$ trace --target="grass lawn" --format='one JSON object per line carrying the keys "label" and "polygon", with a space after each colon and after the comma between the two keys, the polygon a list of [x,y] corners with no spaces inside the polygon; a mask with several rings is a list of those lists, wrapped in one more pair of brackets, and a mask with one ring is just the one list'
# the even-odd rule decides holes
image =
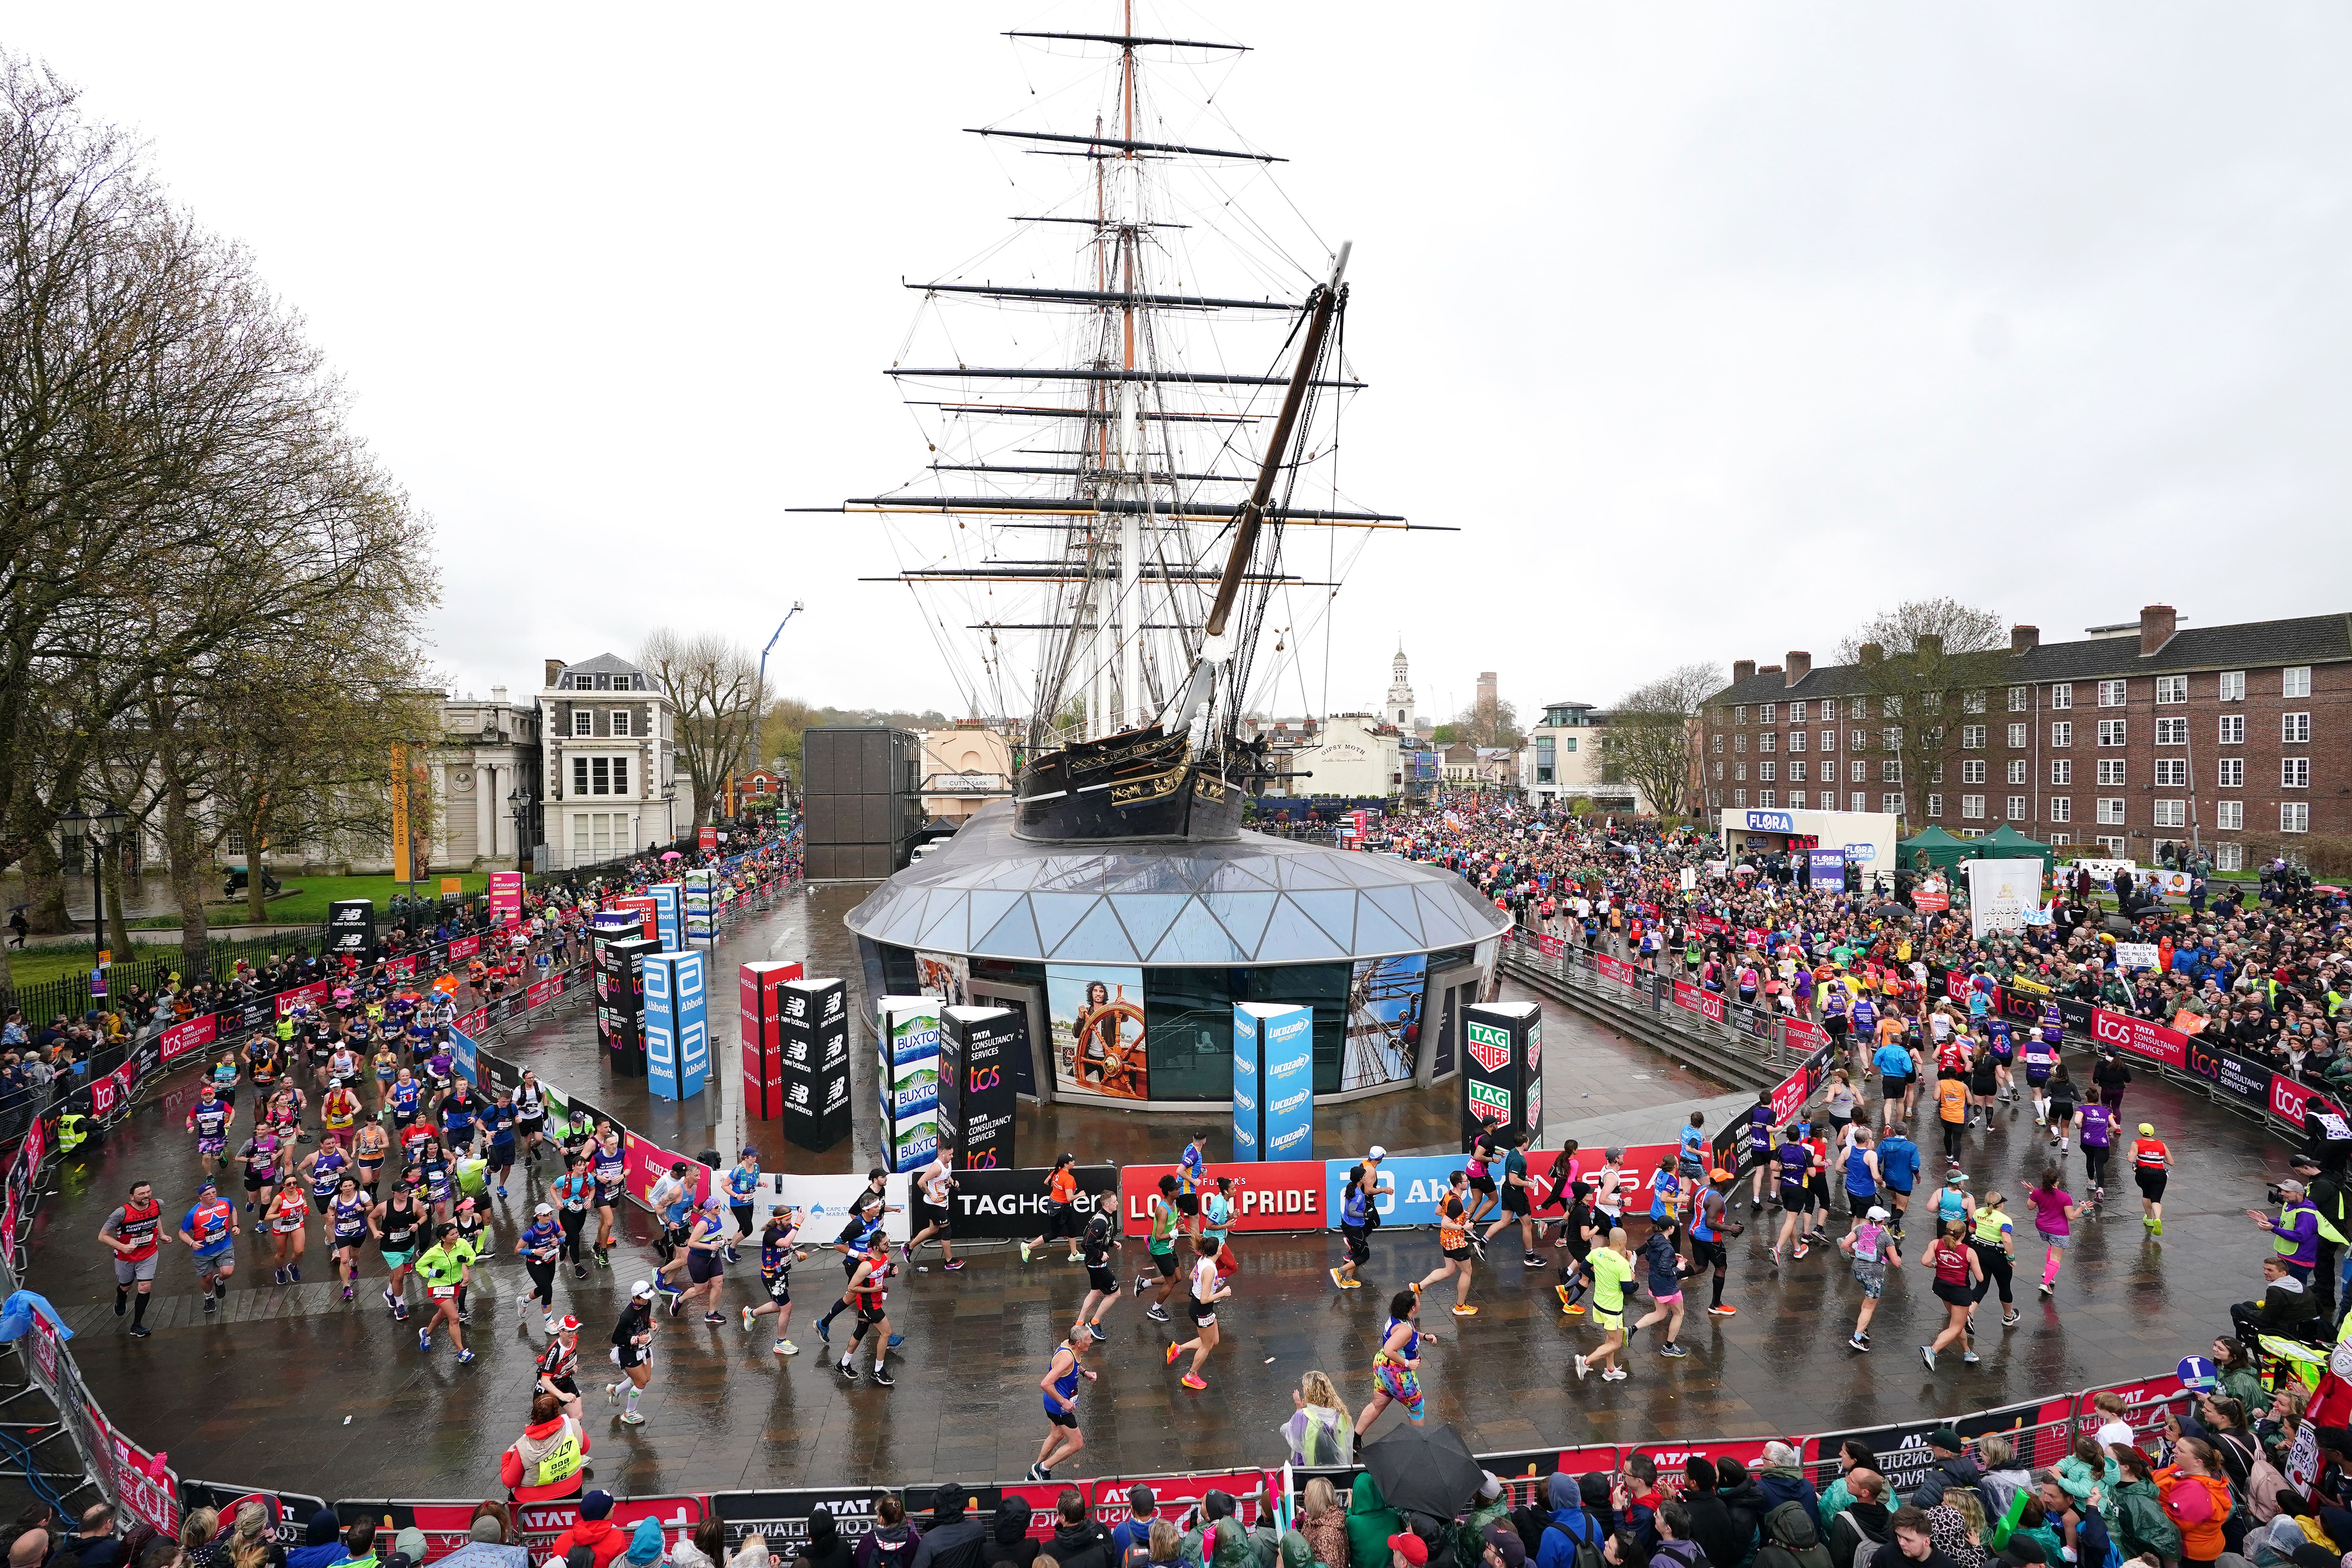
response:
{"label": "grass lawn", "polygon": [[[17,987],[29,987],[65,976],[85,974],[93,964],[93,949],[86,945],[76,948],[59,947],[29,947],[8,954],[11,982]],[[134,952],[127,954],[116,951],[112,956],[117,963],[144,960],[176,961],[181,952],[177,944],[134,944]]]}
{"label": "grass lawn", "polygon": [[[268,922],[286,924],[324,922],[331,902],[366,898],[374,903],[380,915],[389,914],[391,898],[407,889],[390,876],[344,877],[320,876],[291,876],[279,873],[283,892],[266,902]],[[246,921],[247,903],[242,898],[228,903],[207,903],[208,921],[213,927]],[[488,873],[457,875],[464,892],[469,895],[487,890]],[[436,874],[416,883],[416,895],[428,899],[436,897],[443,876]]]}

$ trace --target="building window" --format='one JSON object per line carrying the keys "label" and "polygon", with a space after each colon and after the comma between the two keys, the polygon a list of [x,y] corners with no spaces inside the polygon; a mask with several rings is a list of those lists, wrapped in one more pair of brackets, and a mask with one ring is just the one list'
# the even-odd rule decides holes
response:
{"label": "building window", "polygon": [[2288,667],[2282,671],[2282,696],[2290,699],[2308,697],[2311,693],[2311,667]]}
{"label": "building window", "polygon": [[1825,752],[1834,751],[1837,731],[1832,729],[1823,729],[1819,735],[1819,750]]}
{"label": "building window", "polygon": [[1711,751],[1717,755],[1723,752],[1723,744],[1724,737],[1719,731],[1711,736]]}
{"label": "building window", "polygon": [[2053,759],[2050,764],[2050,783],[2058,785],[2072,784],[2072,759]]}
{"label": "building window", "polygon": [[[1891,815],[1899,815],[1902,810],[1902,796],[1898,794],[1882,795],[1882,805],[1885,812]],[[1867,795],[1863,792],[1853,792],[1849,798],[1849,809],[1858,814],[1867,810]]]}
{"label": "building window", "polygon": [[1807,805],[1807,792],[1801,790],[1790,791],[1789,804],[1791,809],[1804,809]]}
{"label": "building window", "polygon": [[626,709],[615,709],[611,711],[611,734],[615,737],[628,737],[632,731],[632,712]]}
{"label": "building window", "polygon": [[2245,738],[2245,717],[2242,713],[2221,715],[2219,720],[2218,739],[2220,744],[2243,744]]}
{"label": "building window", "polygon": [[1902,713],[1902,699],[1898,696],[1891,695],[1884,698],[1881,704],[1883,718],[1899,718]]}
{"label": "building window", "polygon": [[242,856],[247,854],[247,839],[243,827],[230,827],[226,832],[223,847],[226,854]]}
{"label": "building window", "polygon": [[2027,809],[2027,797],[2022,795],[2011,795],[2006,798],[2006,818],[2013,822],[2025,821]]}
{"label": "building window", "polygon": [[2129,859],[2127,840],[2120,836],[2100,836],[2095,840],[2105,857]]}
{"label": "building window", "polygon": [[2310,761],[2307,756],[2284,757],[2281,762],[2281,788],[2308,788],[2310,776]]}
{"label": "building window", "polygon": [[1770,724],[1776,722],[1777,704],[1766,703],[1759,706],[1758,711],[1758,721],[1761,724]]}
{"label": "building window", "polygon": [[1788,751],[1794,752],[1803,752],[1807,748],[1807,732],[1801,730],[1792,730],[1788,736]]}
{"label": "building window", "polygon": [[1756,777],[1762,782],[1774,782],[1777,778],[1777,763],[1768,761],[1759,763]]}
{"label": "building window", "polygon": [[2012,785],[2022,784],[2028,783],[2028,770],[2029,764],[2026,759],[2016,758],[2009,761],[2007,767],[2007,782]]}
{"label": "building window", "polygon": [[1768,789],[1759,791],[1758,796],[1758,804],[1760,808],[1770,808],[1776,805],[1777,791]]}
{"label": "building window", "polygon": [[2305,833],[2309,831],[2309,816],[2310,807],[2308,802],[2282,802],[2279,807],[2279,831],[2283,833]]}
{"label": "building window", "polygon": [[2231,831],[2242,831],[2244,814],[2244,801],[2237,799],[2215,802],[2215,826],[2218,830]]}
{"label": "building window", "polygon": [[1738,763],[1734,764],[1734,777],[1736,782],[1745,782],[1748,777],[1748,768],[1746,763]]}
{"label": "building window", "polygon": [[1984,816],[1984,795],[1965,793],[1961,798],[1960,815],[1963,820],[1981,820]]}
{"label": "building window", "polygon": [[2126,703],[2127,681],[2121,679],[2097,681],[2096,689],[2097,705],[2101,707],[2123,707]]}
{"label": "building window", "polygon": [[2051,726],[2051,745],[2057,750],[2071,747],[2072,734],[2072,721],[2053,721]]}
{"label": "building window", "polygon": [[576,737],[593,736],[593,710],[583,707],[575,707],[572,711],[572,734]]}
{"label": "building window", "polygon": [[2282,713],[2282,742],[2285,743],[2305,743],[2311,740],[2311,714],[2305,711]]}
{"label": "building window", "polygon": [[2071,846],[2072,840],[2071,833],[2060,832],[2050,835],[2049,842],[2055,846]]}
{"label": "building window", "polygon": [[2233,842],[2217,844],[2211,847],[2216,870],[2237,871],[2243,868],[2243,845]]}
{"label": "building window", "polygon": [[1732,793],[1733,805],[1734,808],[1745,808],[1747,805],[1747,792],[1743,789],[1735,789]]}
{"label": "building window", "polygon": [[1960,764],[1960,782],[1966,784],[1980,784],[1986,782],[1986,763],[1982,760],[1964,760]]}
{"label": "building window", "polygon": [[1886,728],[1882,734],[1882,749],[1892,752],[1900,750],[1902,742],[1902,731],[1898,728]]}
{"label": "building window", "polygon": [[1713,764],[1713,782],[1721,783],[1725,777],[1725,764],[1719,761]]}
{"label": "building window", "polygon": [[2157,787],[2186,788],[2188,784],[2187,775],[2188,763],[2186,758],[2158,758],[2154,763],[2154,783]]}
{"label": "building window", "polygon": [[1733,735],[1733,749],[1736,753],[1745,753],[1748,750],[1748,737],[1746,733],[1740,732]]}
{"label": "building window", "polygon": [[1766,731],[1758,735],[1758,749],[1759,752],[1769,754],[1777,751],[1778,735],[1776,731]]}
{"label": "building window", "polygon": [[2188,720],[2184,717],[2159,717],[2155,721],[2155,743],[2159,746],[2184,746],[2188,744]]}
{"label": "building window", "polygon": [[1849,734],[1849,745],[1852,750],[1866,750],[1869,746],[1868,731],[1855,730]]}
{"label": "building window", "polygon": [[1970,750],[1982,749],[1985,743],[1987,726],[1980,724],[1969,724],[1961,727],[1961,748]]}
{"label": "building window", "polygon": [[1980,689],[1965,693],[1963,699],[1963,709],[1964,712],[1981,713],[1986,710],[1986,692]]}
{"label": "building window", "polygon": [[2101,759],[2097,761],[2097,783],[2104,786],[2120,786],[2126,783],[2126,762],[2123,759]]}
{"label": "building window", "polygon": [[1805,782],[1808,776],[1808,765],[1806,762],[1800,760],[1790,762],[1788,776],[1790,782],[1796,783]]}
{"label": "building window", "polygon": [[1926,814],[1929,818],[1938,817],[1942,815],[1943,798],[1940,794],[1931,793],[1926,796]]}
{"label": "building window", "polygon": [[1561,749],[1569,752],[1576,752],[1579,749],[1580,737],[1571,736],[1561,737]]}
{"label": "building window", "polygon": [[1929,763],[1927,783],[1939,784],[1944,782],[1945,764],[1940,761]]}
{"label": "building window", "polygon": [[1881,782],[1887,784],[1899,784],[1902,780],[1902,763],[1895,758],[1882,761],[1881,771]]}
{"label": "building window", "polygon": [[2104,720],[2098,721],[2097,744],[2101,746],[2121,746],[2126,743],[2126,720]]}
{"label": "building window", "polygon": [[1808,721],[1808,704],[1803,700],[1790,702],[1789,717],[1791,722],[1801,724]]}
{"label": "building window", "polygon": [[1539,785],[1555,783],[1554,776],[1555,770],[1553,766],[1538,763],[1536,768],[1536,781]]}
{"label": "building window", "polygon": [[2185,703],[2188,700],[2188,677],[2184,675],[2158,676],[2155,682],[2155,700],[2158,705]]}
{"label": "building window", "polygon": [[2054,710],[2070,710],[2072,706],[2072,683],[2055,683],[2050,689],[2050,707]]}
{"label": "building window", "polygon": [[1748,710],[1746,705],[1736,705],[1734,709],[1734,721],[1735,725],[1744,726],[1748,721]]}
{"label": "building window", "polygon": [[2028,727],[2024,722],[2009,724],[2007,734],[2007,745],[2012,749],[2023,749],[2029,744]]}
{"label": "building window", "polygon": [[1869,777],[1866,761],[1854,760],[1849,763],[1849,775],[1851,783],[1866,783]]}
{"label": "building window", "polygon": [[2013,687],[2008,689],[2008,710],[2014,712],[2029,711],[2029,689],[2024,687]]}
{"label": "building window", "polygon": [[2244,700],[2246,689],[2246,676],[2244,671],[2224,671],[2219,675],[2219,700],[2224,701]]}
{"label": "building window", "polygon": [[2096,805],[2098,824],[2108,826],[2123,826],[2126,822],[2126,800],[2120,797],[2098,797]]}
{"label": "building window", "polygon": [[[590,761],[584,756],[575,756],[572,759],[572,780],[571,794],[576,796],[584,796],[590,793]],[[575,822],[584,821],[584,818],[575,818]]]}
{"label": "building window", "polygon": [[2185,802],[2178,798],[2154,800],[2152,823],[2154,826],[2164,828],[2178,828],[2186,826]]}
{"label": "building window", "polygon": [[2071,821],[2071,798],[2060,796],[2048,799],[2048,819],[2054,824]]}
{"label": "building window", "polygon": [[2218,785],[2224,788],[2242,787],[2244,780],[2245,763],[2243,758],[2225,758],[2220,760],[2218,766]]}

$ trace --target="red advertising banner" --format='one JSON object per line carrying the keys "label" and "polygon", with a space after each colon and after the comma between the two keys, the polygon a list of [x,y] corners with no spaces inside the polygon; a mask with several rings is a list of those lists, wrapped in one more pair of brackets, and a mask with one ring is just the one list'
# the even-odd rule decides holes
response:
{"label": "red advertising banner", "polygon": [[488,880],[488,905],[493,920],[502,922],[520,919],[524,876],[520,871],[501,871],[489,873]]}
{"label": "red advertising banner", "polygon": [[1557,960],[1564,956],[1566,946],[1564,939],[1555,935],[1540,935],[1537,940],[1539,952],[1546,958]]}
{"label": "red advertising banner", "polygon": [[[623,1532],[633,1533],[636,1525],[647,1519],[655,1520],[667,1532],[688,1534],[706,1516],[705,1500],[698,1496],[678,1494],[614,1499],[609,1519]],[[535,1558],[549,1550],[556,1538],[579,1521],[577,1499],[514,1505],[514,1518],[519,1533]],[[434,1548],[428,1532],[428,1554]]]}
{"label": "red advertising banner", "polygon": [[[2112,1046],[2169,1068],[2185,1068],[2187,1037],[2158,1024],[2104,1009],[2094,1009],[2092,1033],[2095,1042]],[[2300,1125],[2299,1106],[2294,1121]],[[2278,1096],[2273,1089],[2273,1104]]]}
{"label": "red advertising banner", "polygon": [[1633,963],[1605,955],[1596,957],[1596,969],[1601,977],[1631,986],[1640,984],[1640,973]]}
{"label": "red advertising banner", "polygon": [[608,899],[605,908],[615,910],[634,910],[641,915],[643,935],[649,940],[659,941],[657,901],[649,897],[634,896]]}
{"label": "red advertising banner", "polygon": [[1676,1006],[1699,1013],[1709,1021],[1720,1024],[1726,1020],[1725,1001],[1720,995],[1706,991],[1693,982],[1677,979],[1674,982],[1673,997]]}
{"label": "red advertising banner", "polygon": [[419,971],[419,960],[415,954],[407,954],[390,961],[387,966],[387,972],[391,978],[397,980],[411,980],[417,977]]}
{"label": "red advertising banner", "polygon": [[2305,1127],[2307,1116],[2315,1110],[2338,1116],[2343,1114],[2340,1109],[2326,1096],[2284,1075],[2273,1072],[2271,1079],[2270,1105],[2271,1111],[2299,1130]]}
{"label": "red advertising banner", "polygon": [[456,1026],[457,1031],[478,1038],[487,1031],[488,1025],[488,1011],[486,1005],[475,1009],[460,1017]]}
{"label": "red advertising banner", "polygon": [[101,1121],[110,1116],[127,1095],[136,1077],[132,1062],[127,1062],[91,1083],[91,1115]]}
{"label": "red advertising banner", "polygon": [[481,943],[478,935],[469,935],[453,940],[448,946],[448,958],[453,962],[476,956],[479,953]]}
{"label": "red advertising banner", "polygon": [[[1318,1230],[1328,1228],[1324,1207],[1327,1181],[1327,1164],[1320,1161],[1213,1163],[1205,1168],[1209,1180],[1224,1174],[1234,1178],[1233,1233]],[[1123,1235],[1146,1236],[1150,1229],[1150,1203],[1157,1200],[1159,1177],[1178,1172],[1173,1164],[1129,1165],[1119,1172]]]}
{"label": "red advertising banner", "polygon": [[1729,929],[1728,922],[1719,918],[1709,916],[1698,917],[1693,923],[1696,929],[1703,934],[1718,934],[1727,932]]}
{"label": "red advertising banner", "polygon": [[[1097,1516],[1108,1526],[1127,1519],[1126,1499],[1129,1489],[1139,1481],[1150,1486],[1164,1518],[1181,1519],[1213,1489],[1224,1491],[1235,1500],[1236,1516],[1246,1527],[1256,1524],[1261,1502],[1273,1500],[1280,1492],[1280,1474],[1250,1469],[1219,1473],[1192,1473],[1171,1476],[1143,1474],[1100,1478],[1091,1483]],[[1036,1489],[1047,1494],[1042,1502],[1032,1500],[1038,1517],[1050,1515],[1062,1483],[1056,1482]],[[1005,1486],[1003,1495],[1026,1495],[1031,1489]]]}
{"label": "red advertising banner", "polygon": [[650,1193],[655,1182],[667,1173],[672,1165],[683,1160],[688,1164],[695,1182],[696,1201],[708,1197],[712,1189],[713,1172],[687,1156],[667,1152],[634,1133],[624,1130],[625,1187],[629,1195],[651,1208]]}
{"label": "red advertising banner", "polygon": [[542,980],[530,984],[526,991],[526,1005],[530,1008],[536,1008],[542,1005],[559,993],[561,988],[559,983],[552,980]]}
{"label": "red advertising banner", "polygon": [[1789,1048],[1801,1056],[1809,1055],[1829,1043],[1827,1034],[1819,1025],[1807,1020],[1791,1017],[1784,1020],[1785,1036]]}
{"label": "red advertising banner", "polygon": [[306,1005],[315,1009],[325,1007],[331,1002],[332,987],[330,982],[321,980],[281,993],[276,997],[276,1017],[284,1018],[298,1005]]}
{"label": "red advertising banner", "polygon": [[698,845],[700,851],[707,854],[715,852],[719,847],[719,833],[715,827],[706,826],[698,829]]}
{"label": "red advertising banner", "polygon": [[1923,888],[1913,889],[1913,906],[1916,910],[1922,913],[1940,912],[1949,908],[1949,896],[1948,891],[1941,889],[1928,889]]}
{"label": "red advertising banner", "polygon": [[93,1405],[90,1408],[93,1419],[104,1424],[103,1434],[112,1463],[114,1489],[121,1507],[153,1527],[160,1535],[175,1535],[179,1527],[178,1479],[158,1456],[149,1453],[108,1422]]}
{"label": "red advertising banner", "polygon": [[194,1016],[167,1028],[160,1038],[161,1063],[168,1067],[181,1057],[211,1045],[216,1038],[217,1020],[215,1015],[209,1013]]}

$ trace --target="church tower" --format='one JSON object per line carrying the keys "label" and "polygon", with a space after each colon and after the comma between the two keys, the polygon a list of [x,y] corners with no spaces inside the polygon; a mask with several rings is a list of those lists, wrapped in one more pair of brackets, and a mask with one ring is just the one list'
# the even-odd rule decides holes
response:
{"label": "church tower", "polygon": [[1412,727],[1413,695],[1409,680],[1407,658],[1401,645],[1392,663],[1392,679],[1387,694],[1384,718],[1400,730],[1408,731]]}

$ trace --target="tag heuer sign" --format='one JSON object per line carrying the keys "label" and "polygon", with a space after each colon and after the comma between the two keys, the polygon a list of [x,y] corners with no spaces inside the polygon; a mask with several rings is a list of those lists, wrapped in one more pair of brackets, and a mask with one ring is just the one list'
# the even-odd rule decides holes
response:
{"label": "tag heuer sign", "polygon": [[1467,1050],[1475,1061],[1487,1072],[1499,1072],[1511,1059],[1511,1043],[1508,1032],[1474,1022],[1467,1024]]}
{"label": "tag heuer sign", "polygon": [[1483,1121],[1507,1122],[1511,1116],[1511,1096],[1508,1089],[1473,1080],[1466,1085],[1468,1103],[1473,1115]]}

